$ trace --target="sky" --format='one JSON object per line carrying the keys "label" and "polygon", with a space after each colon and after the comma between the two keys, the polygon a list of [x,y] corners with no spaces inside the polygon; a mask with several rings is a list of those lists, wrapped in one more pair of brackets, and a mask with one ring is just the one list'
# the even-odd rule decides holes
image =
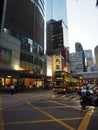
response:
{"label": "sky", "polygon": [[[94,49],[98,44],[98,8],[94,5],[96,5],[96,0],[46,0],[47,4],[46,9],[47,7],[47,12],[46,19],[48,20],[52,18],[56,20],[58,20],[63,19],[63,20],[68,27],[69,44],[70,52],[75,52],[75,44],[76,42],[80,42],[82,45],[84,50],[91,49],[94,57]],[[54,9],[51,9],[50,5],[53,5]],[[66,8],[67,6],[67,14],[66,11],[65,6]],[[59,2],[61,4],[55,4]]]}
{"label": "sky", "polygon": [[75,42],[80,42],[82,45],[84,50],[89,49],[91,49],[93,53],[93,57],[94,55],[94,49],[98,44],[98,8],[94,5],[96,5],[96,0],[66,0],[67,4],[67,14],[68,26],[69,42],[70,52],[75,52]]}

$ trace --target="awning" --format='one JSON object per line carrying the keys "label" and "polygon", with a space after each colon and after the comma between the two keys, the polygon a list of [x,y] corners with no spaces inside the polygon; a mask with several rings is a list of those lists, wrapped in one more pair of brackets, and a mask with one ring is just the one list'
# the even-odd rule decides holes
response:
{"label": "awning", "polygon": [[30,71],[22,71],[18,70],[6,69],[0,69],[0,78],[5,78],[9,77],[16,78],[42,78],[43,76],[43,75],[36,73],[32,73],[32,74],[28,72]]}

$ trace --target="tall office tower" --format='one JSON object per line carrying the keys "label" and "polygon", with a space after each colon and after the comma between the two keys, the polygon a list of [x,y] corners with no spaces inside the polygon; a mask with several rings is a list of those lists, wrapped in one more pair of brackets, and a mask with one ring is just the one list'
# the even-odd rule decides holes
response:
{"label": "tall office tower", "polygon": [[[69,54],[68,43],[68,31],[67,27],[62,20],[57,21],[55,20],[51,20],[47,22],[47,26],[46,27],[47,33],[46,35],[47,39],[46,44],[47,42],[46,46],[46,50],[48,55],[52,56],[53,55],[61,55],[63,58],[63,64],[62,62],[63,67],[67,65],[68,61],[69,63],[69,57],[68,59]],[[62,67],[60,67],[60,71],[61,69]],[[59,68],[58,66],[57,68]]]}
{"label": "tall office tower", "polygon": [[44,53],[44,19],[45,13],[44,15],[45,10],[44,7],[45,5],[44,0],[1,0],[0,3],[0,67],[12,69],[25,70],[31,70],[43,68],[43,61],[44,63],[42,56]]}
{"label": "tall office tower", "polygon": [[67,25],[67,7],[66,0],[61,0],[63,1],[57,0],[46,0],[46,21],[49,21],[51,19],[55,19],[56,21],[63,20],[66,25]]}
{"label": "tall office tower", "polygon": [[48,55],[52,55],[57,53],[61,53],[60,52],[64,46],[67,47],[68,47],[68,31],[67,27],[63,22],[62,20],[57,21],[55,20],[51,20],[47,22],[47,26],[46,31],[47,29],[47,36],[46,34],[47,38],[46,44],[47,43],[46,47],[47,53]]}
{"label": "tall office tower", "polygon": [[86,62],[87,71],[91,71],[93,64],[93,63],[92,50],[84,50],[84,51]]}
{"label": "tall office tower", "polygon": [[73,73],[79,73],[84,72],[83,58],[82,53],[83,52],[73,52],[75,53],[70,53],[70,71]]}
{"label": "tall office tower", "polygon": [[96,65],[97,71],[98,69],[98,44],[94,49],[95,57]]}
{"label": "tall office tower", "polygon": [[[63,56],[61,55],[60,54],[61,47],[63,47],[62,45],[66,43],[64,42],[68,43],[68,38],[67,25],[66,27],[67,23],[67,13],[66,0],[61,0],[63,1],[57,0],[46,0],[46,21],[48,21],[47,24],[46,31],[49,32],[53,32],[55,34],[48,34],[47,32],[46,37],[46,49],[48,49],[48,50],[47,53],[48,51],[47,55],[48,54],[51,56],[53,64],[52,68],[52,72],[56,71],[57,70],[61,70],[67,67],[63,67],[69,64],[69,58],[66,56],[69,56],[69,47],[67,46],[66,45],[63,49],[63,53],[62,51]],[[47,41],[50,39],[48,38],[51,37],[51,44],[49,40],[48,44]],[[57,53],[59,53],[58,57],[57,54]],[[65,31],[65,32],[62,31],[66,30]],[[53,50],[49,50],[49,49],[51,49]],[[61,32],[62,34],[59,33]],[[52,55],[55,54],[54,56]],[[52,27],[53,25],[53,29]],[[57,33],[58,31],[58,35]],[[52,40],[53,38],[53,42]],[[55,66],[54,64],[55,62]],[[63,29],[64,28],[66,29]],[[48,28],[48,31],[47,30]],[[67,38],[64,38],[65,37]],[[53,43],[54,42],[56,43]],[[56,62],[57,61],[59,62]]]}
{"label": "tall office tower", "polygon": [[77,42],[75,44],[75,51],[78,52],[83,51],[83,47],[82,47],[81,43]]}
{"label": "tall office tower", "polygon": [[77,52],[81,52],[82,54],[83,67],[83,72],[86,72],[85,60],[85,56],[82,45],[80,44],[82,43],[76,42],[75,45],[75,51]]}

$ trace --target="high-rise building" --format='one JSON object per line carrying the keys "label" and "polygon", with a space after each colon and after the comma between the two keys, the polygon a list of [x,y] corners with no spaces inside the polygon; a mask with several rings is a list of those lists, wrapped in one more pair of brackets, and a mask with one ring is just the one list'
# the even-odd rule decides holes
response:
{"label": "high-rise building", "polygon": [[70,72],[73,73],[79,73],[84,72],[83,58],[82,52],[73,52],[75,53],[70,53]]}
{"label": "high-rise building", "polygon": [[85,60],[85,56],[83,48],[81,44],[82,43],[76,42],[75,45],[75,51],[77,52],[81,52],[82,56],[83,68],[83,72],[86,72]]}
{"label": "high-rise building", "polygon": [[84,51],[86,62],[87,71],[91,71],[93,64],[93,63],[92,50],[84,50]]}
{"label": "high-rise building", "polygon": [[[69,56],[69,49],[68,45],[64,45],[67,44],[68,44],[68,36],[67,19],[67,11],[66,0],[61,0],[63,1],[57,0],[46,0],[46,22],[47,20],[46,30],[47,34],[46,35],[46,47],[47,53],[51,58],[52,56],[52,74],[57,70],[61,70],[67,68],[67,67],[69,64],[69,57],[66,56]],[[61,51],[62,49],[62,53]]]}
{"label": "high-rise building", "polygon": [[83,47],[82,47],[81,43],[77,42],[75,44],[75,51],[78,52],[83,51]]}
{"label": "high-rise building", "polygon": [[[67,27],[62,20],[57,21],[55,20],[51,20],[47,22],[47,26],[46,27],[47,33],[46,37],[47,37],[46,45],[46,49],[47,55],[53,56],[54,54],[56,57],[52,59],[55,59],[55,61],[59,54],[59,62],[60,61],[62,62],[58,65],[57,63],[57,67],[52,67],[56,69],[54,70],[62,70],[62,67],[63,69],[66,65],[68,68],[69,63],[69,59],[68,55],[69,56],[68,41],[68,29]],[[63,58],[62,61],[60,58]]]}
{"label": "high-rise building", "polygon": [[58,53],[59,52],[60,54],[60,52],[64,46],[67,47],[68,47],[68,29],[66,25],[65,26],[62,20],[57,21],[55,20],[51,20],[47,22],[47,27],[46,25],[47,29],[46,27],[47,33],[47,39],[46,44],[47,42],[46,47],[47,53],[48,55],[52,55]]}
{"label": "high-rise building", "polygon": [[89,60],[90,58],[92,60],[93,59],[92,54],[92,50],[88,49],[89,50],[84,50],[85,56],[85,58]]}
{"label": "high-rise building", "polygon": [[96,68],[98,71],[98,44],[94,49],[95,56]]}
{"label": "high-rise building", "polygon": [[46,21],[49,21],[51,19],[55,19],[57,21],[61,20],[59,19],[63,20],[66,25],[67,25],[67,7],[66,0],[61,0],[63,1],[57,0],[46,0]]}
{"label": "high-rise building", "polygon": [[6,69],[6,71],[7,73],[9,69],[14,70],[22,70],[36,72],[40,73],[40,69],[41,71],[43,69],[44,61],[44,28],[45,4],[44,0],[1,0],[0,3],[0,69],[1,71]]}

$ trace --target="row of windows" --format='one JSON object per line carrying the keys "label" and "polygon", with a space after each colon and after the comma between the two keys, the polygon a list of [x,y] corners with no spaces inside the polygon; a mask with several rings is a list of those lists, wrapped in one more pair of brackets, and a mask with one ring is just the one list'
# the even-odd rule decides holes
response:
{"label": "row of windows", "polygon": [[23,53],[20,53],[20,60],[31,63],[33,63],[33,56]]}
{"label": "row of windows", "polygon": [[39,8],[36,8],[33,3],[29,1],[31,0],[8,0],[7,2],[5,18],[5,23],[4,27],[10,30],[16,32],[14,33],[18,33],[23,36],[27,37],[31,39],[35,42],[42,46],[44,49],[44,19],[38,9]]}
{"label": "row of windows", "polygon": [[0,28],[1,28],[2,16],[3,12],[2,14],[3,11],[3,8],[4,0],[0,0]]}
{"label": "row of windows", "polygon": [[31,63],[36,65],[40,65],[42,68],[43,64],[43,61],[40,59],[36,57],[34,57],[31,55],[23,53],[20,53],[20,60],[26,62]]}
{"label": "row of windows", "polygon": [[21,42],[21,49],[27,52],[32,53],[33,53],[33,52],[38,54],[42,56],[43,54],[44,56],[44,51],[42,47],[38,44],[36,43],[32,43],[34,42],[30,39],[17,33],[15,33],[15,32],[8,29],[4,28],[4,33],[6,33],[18,38]]}

